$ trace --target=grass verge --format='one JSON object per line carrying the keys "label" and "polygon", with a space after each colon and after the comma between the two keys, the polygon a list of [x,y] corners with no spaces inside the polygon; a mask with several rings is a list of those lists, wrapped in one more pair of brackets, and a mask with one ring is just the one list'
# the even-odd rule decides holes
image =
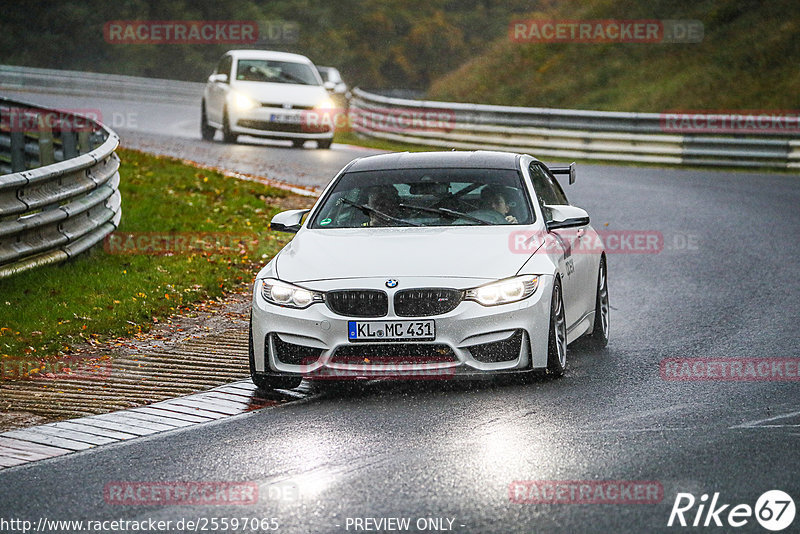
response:
{"label": "grass verge", "polygon": [[26,272],[0,281],[0,353],[4,371],[13,375],[19,367],[11,364],[16,359],[28,362],[70,353],[73,345],[124,336],[147,330],[154,321],[190,308],[194,304],[250,285],[258,268],[284,245],[289,237],[267,231],[268,221],[279,209],[273,204],[280,204],[291,193],[257,183],[230,179],[217,172],[198,169],[171,158],[153,156],[133,150],[119,149],[123,214],[121,226],[104,244],[71,261]]}

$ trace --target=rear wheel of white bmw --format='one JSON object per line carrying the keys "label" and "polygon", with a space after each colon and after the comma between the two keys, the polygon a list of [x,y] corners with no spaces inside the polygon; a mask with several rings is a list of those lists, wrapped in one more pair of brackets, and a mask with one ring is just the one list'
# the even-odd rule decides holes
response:
{"label": "rear wheel of white bmw", "polygon": [[276,389],[291,389],[300,385],[302,377],[292,377],[276,376],[265,373],[257,372],[255,368],[255,362],[253,341],[252,332],[252,315],[249,331],[249,364],[251,379],[258,389],[265,391]]}
{"label": "rear wheel of white bmw", "polygon": [[563,375],[566,367],[566,325],[561,288],[560,279],[556,277],[551,300],[550,323],[548,346],[547,375],[554,377],[559,377]]}
{"label": "rear wheel of white bmw", "polygon": [[610,311],[606,260],[604,255],[601,259],[598,275],[595,316],[593,329],[586,339],[587,343],[592,349],[599,350],[607,346],[609,338],[610,316]]}

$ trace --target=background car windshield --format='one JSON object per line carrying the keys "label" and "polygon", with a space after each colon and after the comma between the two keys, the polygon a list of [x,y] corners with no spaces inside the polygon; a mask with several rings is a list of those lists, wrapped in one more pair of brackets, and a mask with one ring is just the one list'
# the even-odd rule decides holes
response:
{"label": "background car windshield", "polygon": [[242,59],[238,61],[236,79],[240,81],[247,81],[312,85],[320,85],[318,80],[310,66],[302,63],[268,60]]}
{"label": "background car windshield", "polygon": [[352,172],[342,176],[324,201],[310,225],[311,228],[350,228],[366,226],[391,226],[396,227],[531,224],[535,217],[518,172],[514,170],[448,168],[444,169],[417,169]]}

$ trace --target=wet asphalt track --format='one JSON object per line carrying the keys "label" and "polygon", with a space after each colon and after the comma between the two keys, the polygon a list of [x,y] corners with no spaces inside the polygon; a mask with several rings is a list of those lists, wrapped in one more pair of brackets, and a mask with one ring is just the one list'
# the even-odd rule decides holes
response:
{"label": "wet asphalt track", "polygon": [[[800,357],[796,332],[800,295],[797,267],[800,193],[797,175],[580,165],[577,184],[566,188],[570,201],[589,210],[595,228],[658,231],[664,236],[664,248],[659,254],[609,254],[612,337],[607,351],[570,350],[568,374],[556,381],[477,383],[369,384],[362,388],[321,386],[319,393],[305,400],[201,426],[122,443],[0,472],[0,518],[172,520],[220,517],[278,518],[281,532],[356,532],[348,518],[410,517],[412,533],[418,518],[449,518],[454,532],[641,532],[690,530],[666,525],[677,492],[720,494],[719,503],[754,505],[760,494],[773,488],[788,492],[800,506],[800,383],[789,381],[668,381],[661,378],[658,367],[663,358],[736,357]],[[297,183],[323,185],[347,160],[370,151],[339,146],[331,151],[295,150],[259,142],[234,146],[200,142],[192,106],[153,109],[154,104],[104,102],[111,112],[131,110],[139,115],[137,129],[119,128],[125,143],[169,147],[212,158],[234,171],[255,172],[260,164],[269,177],[285,179],[304,172]],[[102,488],[113,481],[248,481],[260,485],[258,504],[242,506],[131,506],[106,504]],[[663,500],[657,504],[518,504],[509,501],[509,484],[518,480],[653,480],[663,486]],[[79,107],[82,103],[63,96],[31,95],[31,101]],[[752,517],[745,527],[696,529],[718,532],[765,532]],[[289,489],[285,498],[277,498],[277,487]]]}

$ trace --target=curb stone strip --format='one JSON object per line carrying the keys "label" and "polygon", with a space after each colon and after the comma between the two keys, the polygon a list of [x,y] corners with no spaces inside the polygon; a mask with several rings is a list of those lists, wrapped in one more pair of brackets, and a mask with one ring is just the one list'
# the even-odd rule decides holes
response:
{"label": "curb stone strip", "polygon": [[[220,386],[200,393],[167,400],[149,405],[98,415],[89,416],[0,433],[0,473],[4,469],[59,456],[108,444],[131,440],[137,437],[183,428],[276,405],[283,401],[278,400],[255,397],[256,388],[248,379]],[[279,390],[286,401],[306,397],[307,392]]]}

